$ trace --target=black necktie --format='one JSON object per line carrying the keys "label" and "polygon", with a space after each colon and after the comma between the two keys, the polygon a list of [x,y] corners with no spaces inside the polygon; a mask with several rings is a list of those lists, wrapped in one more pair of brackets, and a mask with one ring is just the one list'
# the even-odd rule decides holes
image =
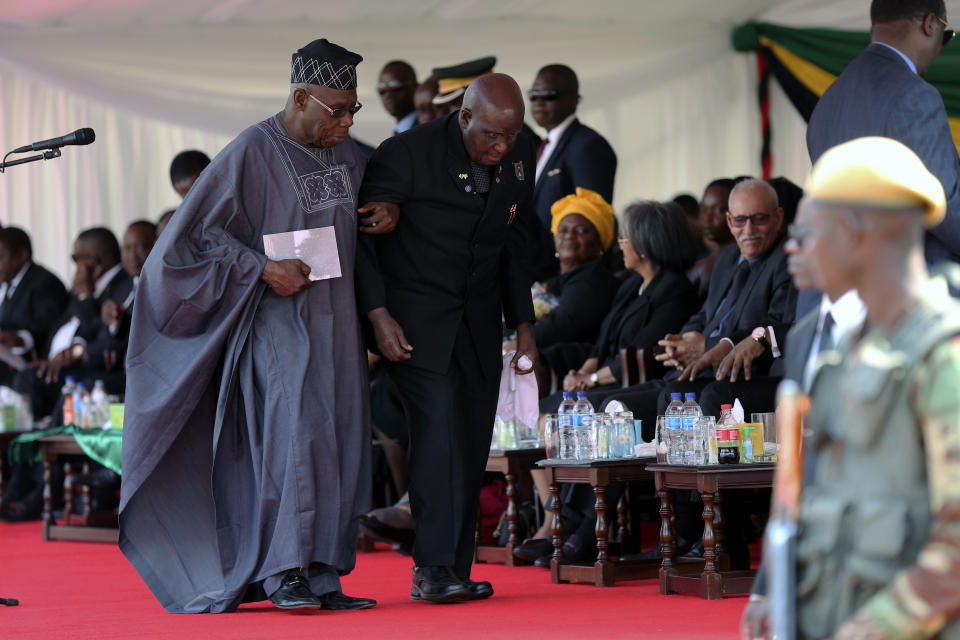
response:
{"label": "black necktie", "polygon": [[749,261],[743,260],[737,267],[732,279],[727,293],[713,317],[704,330],[703,335],[709,337],[720,325],[735,303],[750,274],[751,267]]}
{"label": "black necktie", "polygon": [[820,339],[818,347],[818,354],[834,348],[834,342],[832,330],[835,323],[831,313],[827,312],[824,318],[823,324],[820,333]]}

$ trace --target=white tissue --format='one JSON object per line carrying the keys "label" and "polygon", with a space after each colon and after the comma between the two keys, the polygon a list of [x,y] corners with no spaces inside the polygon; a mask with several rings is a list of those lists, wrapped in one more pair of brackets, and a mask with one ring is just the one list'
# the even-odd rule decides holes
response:
{"label": "white tissue", "polygon": [[741,424],[745,423],[744,416],[744,410],[742,405],[738,397],[734,402],[732,410],[732,415],[736,423]]}
{"label": "white tissue", "polygon": [[529,357],[523,354],[519,359],[517,364],[520,371],[526,371],[530,370],[533,366],[533,364]]}

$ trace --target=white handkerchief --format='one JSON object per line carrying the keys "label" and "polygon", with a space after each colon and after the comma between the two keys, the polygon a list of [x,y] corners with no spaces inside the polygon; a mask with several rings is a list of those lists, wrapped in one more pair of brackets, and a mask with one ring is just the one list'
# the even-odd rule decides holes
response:
{"label": "white handkerchief", "polygon": [[263,235],[265,255],[272,260],[299,259],[310,267],[309,279],[313,281],[342,277],[335,230],[333,226],[282,233]]}
{"label": "white handkerchief", "polygon": [[732,415],[734,419],[737,423],[744,423],[744,410],[739,398],[735,398],[734,404],[732,410]]}

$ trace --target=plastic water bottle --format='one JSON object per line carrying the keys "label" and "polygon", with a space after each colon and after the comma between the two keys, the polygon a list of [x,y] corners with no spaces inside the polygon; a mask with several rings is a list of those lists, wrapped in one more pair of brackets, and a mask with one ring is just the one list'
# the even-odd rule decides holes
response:
{"label": "plastic water bottle", "polygon": [[702,415],[702,411],[696,400],[696,393],[686,393],[681,416],[683,439],[684,464],[695,465],[703,463],[703,456],[702,437],[699,433],[699,419]]}
{"label": "plastic water bottle", "polygon": [[565,391],[560,405],[558,409],[559,443],[559,459],[576,459],[576,443],[574,431],[574,412],[575,406],[574,393]]}
{"label": "plastic water bottle", "polygon": [[576,452],[578,460],[591,460],[596,458],[595,443],[595,415],[594,408],[587,396],[586,392],[578,392],[574,413],[574,429],[576,436]]}
{"label": "plastic water bottle", "polygon": [[91,426],[96,427],[103,427],[109,419],[109,400],[104,387],[104,382],[101,380],[96,380],[93,392],[91,394]]}
{"label": "plastic water bottle", "polygon": [[665,415],[667,417],[668,431],[668,462],[671,464],[682,464],[684,457],[682,447],[682,422],[683,404],[681,398],[681,393],[671,393],[671,401],[666,410]]}
{"label": "plastic water bottle", "polygon": [[62,412],[64,425],[68,425],[77,424],[74,402],[74,395],[76,388],[76,384],[75,379],[71,376],[66,376],[64,384],[61,391],[63,398]]}
{"label": "plastic water bottle", "polygon": [[73,394],[73,404],[76,421],[75,424],[80,427],[85,428],[90,427],[90,395],[82,383],[78,383]]}

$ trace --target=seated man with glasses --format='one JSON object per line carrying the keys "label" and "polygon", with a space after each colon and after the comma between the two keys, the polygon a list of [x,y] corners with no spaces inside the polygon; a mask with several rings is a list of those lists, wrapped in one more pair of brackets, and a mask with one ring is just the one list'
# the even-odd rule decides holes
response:
{"label": "seated man with glasses", "polygon": [[[944,261],[960,262],[960,163],[942,97],[937,89],[922,78],[954,34],[947,21],[944,0],[873,0],[870,10],[871,24],[871,43],[843,72],[824,93],[810,117],[807,133],[807,144],[811,162],[815,163],[825,151],[841,143],[864,136],[883,136],[897,140],[913,150],[942,184],[947,198],[947,215],[939,225],[925,232],[925,256],[928,267]],[[820,292],[801,292],[797,316],[801,317],[820,302]]]}
{"label": "seated man with glasses", "polygon": [[552,204],[581,187],[597,192],[608,202],[612,202],[617,159],[613,149],[604,137],[578,120],[576,110],[580,100],[578,79],[574,71],[565,65],[551,64],[540,69],[528,94],[531,114],[536,123],[547,131],[546,136],[539,145],[535,174],[534,209],[541,224],[536,226],[538,250],[533,259],[535,266],[535,279],[542,281],[559,272],[559,264],[554,255],[553,240],[550,232]]}

